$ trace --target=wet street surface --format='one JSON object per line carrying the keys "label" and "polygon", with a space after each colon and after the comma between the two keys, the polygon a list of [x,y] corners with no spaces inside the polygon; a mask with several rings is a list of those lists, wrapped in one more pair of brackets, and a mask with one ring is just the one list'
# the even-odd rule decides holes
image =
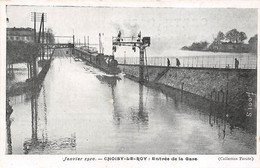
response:
{"label": "wet street surface", "polygon": [[254,154],[256,143],[255,135],[239,128],[230,129],[230,125],[226,119],[216,117],[208,111],[204,112],[190,105],[178,96],[170,96],[158,90],[147,87],[126,78],[121,74],[117,76],[108,75],[103,72],[88,65],[82,61],[76,61],[62,50],[56,50],[54,54],[54,59],[42,85],[40,93],[36,94],[32,100],[30,95],[24,95],[10,98],[10,103],[13,107],[13,113],[11,116],[12,123],[10,129],[12,142],[10,146],[13,154]]}

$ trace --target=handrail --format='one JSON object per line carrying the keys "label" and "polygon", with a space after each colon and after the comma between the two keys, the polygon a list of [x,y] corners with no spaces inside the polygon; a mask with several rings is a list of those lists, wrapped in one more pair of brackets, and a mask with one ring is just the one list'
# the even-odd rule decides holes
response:
{"label": "handrail", "polygon": [[[225,55],[221,55],[217,56],[195,56],[179,57],[178,58],[180,62],[180,67],[193,67],[214,68],[219,68],[232,69],[236,68],[235,65],[235,58],[237,58],[239,62],[238,69],[256,69],[257,67],[257,57],[253,55],[251,56],[238,56],[236,57],[232,55],[233,56]],[[167,66],[167,58],[169,58],[171,65],[169,66],[174,67],[176,66],[176,59],[177,57],[147,57],[147,65],[158,66]],[[117,60],[119,64],[131,64],[138,65],[139,63],[139,57],[117,57],[116,60]]]}

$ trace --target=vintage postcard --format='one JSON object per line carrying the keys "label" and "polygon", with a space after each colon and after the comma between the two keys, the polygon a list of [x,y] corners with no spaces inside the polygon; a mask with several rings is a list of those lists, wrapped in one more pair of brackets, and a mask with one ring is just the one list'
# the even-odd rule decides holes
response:
{"label": "vintage postcard", "polygon": [[226,2],[218,3],[214,6],[209,2],[153,2],[148,3],[140,2],[125,3],[121,2],[84,1],[66,2],[61,1],[23,2],[1,2],[1,120],[1,167],[7,168],[30,167],[36,168],[45,167],[217,167],[259,167],[259,128],[257,123],[258,99],[258,27],[260,2],[237,1],[237,4]]}

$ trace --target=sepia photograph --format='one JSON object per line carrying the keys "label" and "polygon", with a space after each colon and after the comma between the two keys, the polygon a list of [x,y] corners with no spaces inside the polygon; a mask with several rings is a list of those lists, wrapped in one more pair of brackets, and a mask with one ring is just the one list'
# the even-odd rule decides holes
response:
{"label": "sepia photograph", "polygon": [[112,6],[6,5],[6,26],[0,26],[6,29],[5,41],[6,45],[6,88],[6,113],[5,118],[6,132],[5,155],[68,155],[77,154],[81,155],[92,154],[166,155],[257,155],[257,72],[258,30],[258,8],[192,8],[170,7],[122,7]]}

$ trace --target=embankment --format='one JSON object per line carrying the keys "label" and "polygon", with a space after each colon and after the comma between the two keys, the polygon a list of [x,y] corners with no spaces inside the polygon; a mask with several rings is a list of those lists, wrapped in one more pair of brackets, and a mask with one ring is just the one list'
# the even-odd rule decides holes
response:
{"label": "embankment", "polygon": [[[251,120],[254,124],[256,121],[256,102],[257,80],[257,70],[241,69],[235,70],[237,69],[198,68],[172,67],[147,66],[144,73],[147,83],[159,87],[165,87],[174,89],[200,96],[202,98],[214,102],[218,103],[222,106],[224,110],[228,110],[229,116],[235,116],[242,123],[246,115],[253,120]],[[120,69],[125,73],[127,77],[134,80],[138,80],[139,74],[139,65],[119,65]]]}

